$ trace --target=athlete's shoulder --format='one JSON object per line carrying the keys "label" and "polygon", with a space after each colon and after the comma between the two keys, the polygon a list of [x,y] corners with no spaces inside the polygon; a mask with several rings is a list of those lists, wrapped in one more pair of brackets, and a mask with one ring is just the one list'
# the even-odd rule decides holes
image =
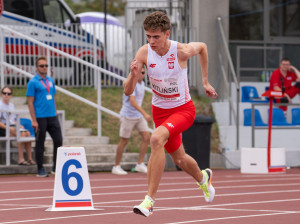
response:
{"label": "athlete's shoulder", "polygon": [[148,51],[148,45],[146,44],[141,47],[139,49],[136,54],[135,59],[139,60],[137,61],[141,61],[145,64],[146,64]]}
{"label": "athlete's shoulder", "polygon": [[185,43],[182,43],[178,42],[177,45],[177,51],[178,57],[182,60],[186,60],[191,57],[195,55],[196,54],[196,50],[195,48],[192,44],[188,43],[189,44]]}

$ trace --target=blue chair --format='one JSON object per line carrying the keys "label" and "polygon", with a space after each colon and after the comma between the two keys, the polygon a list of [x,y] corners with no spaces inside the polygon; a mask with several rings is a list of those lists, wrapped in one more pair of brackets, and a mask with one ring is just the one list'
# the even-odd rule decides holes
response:
{"label": "blue chair", "polygon": [[292,124],[295,125],[300,125],[300,108],[294,108],[291,110],[292,116]]}
{"label": "blue chair", "polygon": [[[244,126],[251,126],[251,120],[252,122],[251,115],[251,109],[244,109]],[[255,111],[255,126],[267,126],[267,124],[263,122],[259,111],[256,108]]]}
{"label": "blue chair", "polygon": [[[279,108],[273,108],[272,111],[273,109],[272,121],[272,125],[279,126],[290,126],[294,124],[292,124],[287,122],[284,114],[283,110]],[[268,111],[269,113],[269,110]]]}
{"label": "blue chair", "polygon": [[242,86],[242,93],[241,102],[246,102],[259,103],[263,103],[268,102],[268,101],[260,97],[258,94],[256,87],[252,86]]}
{"label": "blue chair", "polygon": [[26,129],[30,132],[31,137],[35,137],[35,132],[33,126],[32,128],[32,123],[30,119],[24,118],[20,118],[20,124]]}

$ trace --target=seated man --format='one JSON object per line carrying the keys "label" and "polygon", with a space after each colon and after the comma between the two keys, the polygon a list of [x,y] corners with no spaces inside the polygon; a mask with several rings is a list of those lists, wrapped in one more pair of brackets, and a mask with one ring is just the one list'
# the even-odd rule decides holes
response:
{"label": "seated man", "polygon": [[[275,99],[276,103],[292,103],[291,99],[297,95],[298,93],[300,96],[300,73],[295,67],[290,64],[290,60],[286,58],[283,58],[280,63],[280,67],[273,72],[271,76],[270,83],[270,90],[281,91],[283,92],[285,98]],[[287,110],[287,106],[281,106],[280,108],[285,111]],[[292,85],[294,81],[297,84]]]}

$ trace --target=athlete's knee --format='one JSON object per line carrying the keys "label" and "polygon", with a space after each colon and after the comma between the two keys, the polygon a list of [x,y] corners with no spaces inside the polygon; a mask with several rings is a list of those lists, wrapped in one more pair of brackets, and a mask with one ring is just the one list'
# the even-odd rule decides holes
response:
{"label": "athlete's knee", "polygon": [[185,154],[181,155],[172,156],[173,161],[177,166],[182,167],[184,163],[185,164],[187,160],[187,155]]}
{"label": "athlete's knee", "polygon": [[150,145],[152,149],[155,148],[159,148],[164,147],[164,146],[166,142],[163,137],[155,133],[153,133],[150,139]]}

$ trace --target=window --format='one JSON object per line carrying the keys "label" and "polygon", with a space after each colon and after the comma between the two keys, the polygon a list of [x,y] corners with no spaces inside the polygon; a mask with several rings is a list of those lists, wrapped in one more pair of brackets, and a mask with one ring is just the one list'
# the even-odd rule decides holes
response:
{"label": "window", "polygon": [[54,0],[43,0],[43,6],[46,22],[51,23],[64,23],[68,21],[72,21],[71,18],[64,8],[62,7],[58,1]]}
{"label": "window", "polygon": [[33,19],[34,19],[34,8],[33,4],[34,4],[33,0],[3,0],[4,10],[9,12],[13,13],[26,17]]}
{"label": "window", "polygon": [[281,0],[270,0],[270,36],[276,37],[280,36],[281,37],[300,37],[300,0],[291,1]]}
{"label": "window", "polygon": [[229,25],[230,33],[230,40],[263,40],[263,0],[254,0],[248,1],[234,0],[230,0],[230,27]]}

